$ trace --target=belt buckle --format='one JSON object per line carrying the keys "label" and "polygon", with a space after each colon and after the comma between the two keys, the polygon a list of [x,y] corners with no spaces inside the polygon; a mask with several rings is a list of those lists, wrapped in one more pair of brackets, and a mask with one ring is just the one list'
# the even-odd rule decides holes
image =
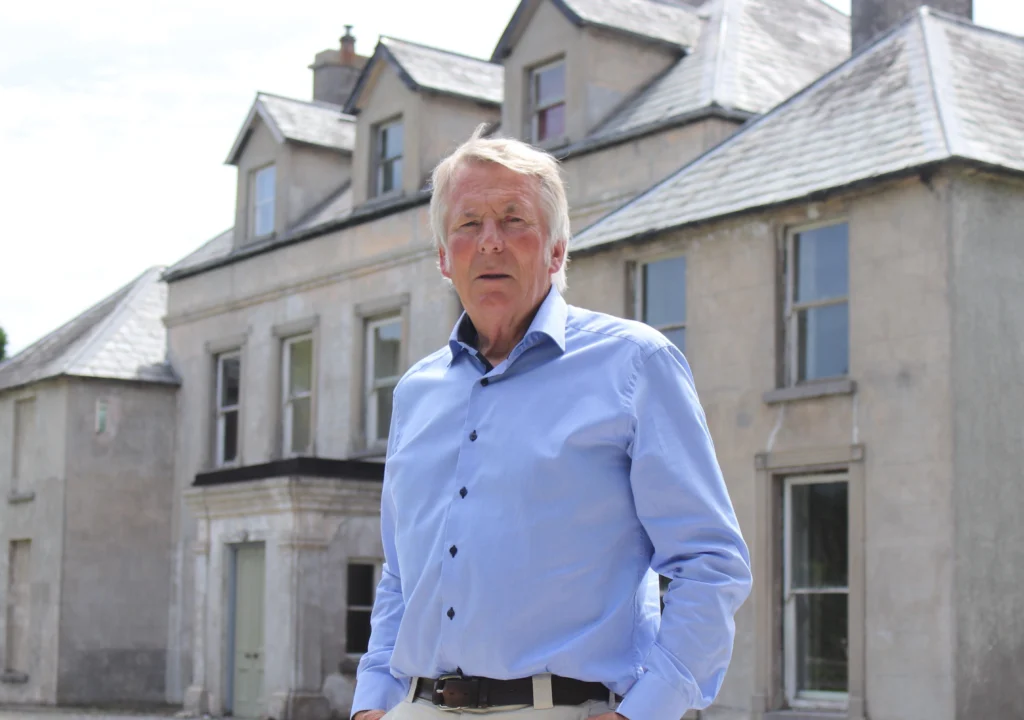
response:
{"label": "belt buckle", "polygon": [[480,682],[478,678],[467,678],[459,674],[447,674],[439,677],[434,683],[432,695],[432,702],[437,706],[447,709],[474,708],[479,707],[479,690]]}

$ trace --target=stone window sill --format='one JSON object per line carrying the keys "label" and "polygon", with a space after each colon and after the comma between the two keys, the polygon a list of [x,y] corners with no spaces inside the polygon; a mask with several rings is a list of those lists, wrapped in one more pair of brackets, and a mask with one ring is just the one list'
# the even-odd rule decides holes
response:
{"label": "stone window sill", "polygon": [[7,499],[9,504],[19,504],[33,501],[35,497],[35,491],[11,491],[8,495]]}
{"label": "stone window sill", "polygon": [[839,378],[830,380],[811,382],[790,387],[780,388],[765,392],[762,400],[769,405],[833,396],[850,395],[856,393],[856,381],[849,378]]}
{"label": "stone window sill", "polygon": [[24,673],[13,671],[4,671],[0,676],[0,682],[7,684],[24,684],[28,682],[29,676]]}

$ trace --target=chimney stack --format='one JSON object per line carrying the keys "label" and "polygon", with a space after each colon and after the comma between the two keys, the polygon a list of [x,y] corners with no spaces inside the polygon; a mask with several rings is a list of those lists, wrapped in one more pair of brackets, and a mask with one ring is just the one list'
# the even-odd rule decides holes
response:
{"label": "chimney stack", "polygon": [[340,49],[328,49],[316,54],[313,64],[309,66],[313,73],[313,96],[314,100],[340,105],[344,105],[368,59],[355,53],[355,38],[352,33],[352,25],[345,25],[345,34],[340,39]]}
{"label": "chimney stack", "polygon": [[852,0],[851,9],[852,51],[856,52],[879,35],[893,28],[913,12],[924,5],[934,9],[960,16],[973,21],[973,0]]}

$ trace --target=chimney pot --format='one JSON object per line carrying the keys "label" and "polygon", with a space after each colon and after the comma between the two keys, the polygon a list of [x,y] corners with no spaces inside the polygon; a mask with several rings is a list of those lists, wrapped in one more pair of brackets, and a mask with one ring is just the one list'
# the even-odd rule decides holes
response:
{"label": "chimney pot", "polygon": [[356,56],[355,51],[355,38],[351,33],[353,25],[345,25],[345,34],[341,39],[341,49],[339,61],[341,65],[347,66],[351,66],[355,65]]}

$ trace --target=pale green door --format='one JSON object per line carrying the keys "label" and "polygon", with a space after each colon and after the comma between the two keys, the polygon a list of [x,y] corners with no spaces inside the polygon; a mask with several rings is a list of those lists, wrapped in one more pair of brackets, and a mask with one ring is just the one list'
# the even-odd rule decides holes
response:
{"label": "pale green door", "polygon": [[262,705],[264,664],[263,643],[264,609],[265,552],[263,544],[237,546],[235,556],[234,647],[233,703],[232,711],[236,718],[255,718],[261,715],[263,709]]}

